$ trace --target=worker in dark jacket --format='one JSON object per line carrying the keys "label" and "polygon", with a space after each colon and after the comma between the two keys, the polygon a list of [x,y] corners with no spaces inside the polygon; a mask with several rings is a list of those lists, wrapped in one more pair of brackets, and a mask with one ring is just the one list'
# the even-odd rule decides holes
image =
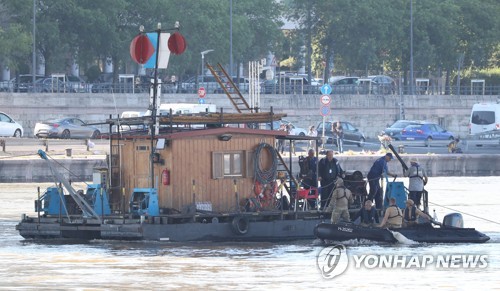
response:
{"label": "worker in dark jacket", "polygon": [[374,200],[376,204],[376,209],[382,209],[382,190],[380,186],[380,180],[384,173],[392,177],[396,177],[396,175],[389,172],[387,167],[387,163],[393,159],[392,153],[388,153],[382,157],[377,159],[372,166],[367,176],[369,184],[369,191],[368,200]]}
{"label": "worker in dark jacket", "polygon": [[375,226],[375,223],[380,223],[378,213],[375,208],[372,208],[373,204],[371,200],[366,200],[363,208],[361,208],[354,219],[356,221],[359,217],[360,223],[360,225],[367,227],[371,226]]}
{"label": "worker in dark jacket", "polygon": [[321,183],[321,210],[325,210],[330,202],[331,196],[333,191],[335,187],[335,182],[338,177],[343,178],[344,176],[344,172],[340,166],[338,160],[333,157],[333,150],[327,150],[326,157],[321,159],[318,164],[318,173],[319,177],[318,179]]}

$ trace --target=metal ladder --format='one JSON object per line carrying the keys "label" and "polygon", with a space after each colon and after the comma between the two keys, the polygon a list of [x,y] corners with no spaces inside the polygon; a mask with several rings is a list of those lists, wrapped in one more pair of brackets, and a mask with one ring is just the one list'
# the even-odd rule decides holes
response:
{"label": "metal ladder", "polygon": [[[276,150],[275,148],[278,159],[277,158],[278,168],[278,172],[283,170],[287,173],[289,178],[284,180],[288,180],[289,182],[293,181],[295,184],[295,188],[299,190],[300,185],[296,178],[293,175],[291,171],[288,167],[285,161],[277,149]],[[291,197],[297,193],[292,193],[291,187],[285,183],[284,187]]]}
{"label": "metal ladder", "polygon": [[246,112],[247,113],[252,113],[253,110],[242,95],[238,87],[234,83],[231,77],[229,76],[220,63],[216,63],[219,70],[220,71],[216,71],[207,61],[206,65],[209,69],[212,74],[226,94],[231,102],[238,113]]}

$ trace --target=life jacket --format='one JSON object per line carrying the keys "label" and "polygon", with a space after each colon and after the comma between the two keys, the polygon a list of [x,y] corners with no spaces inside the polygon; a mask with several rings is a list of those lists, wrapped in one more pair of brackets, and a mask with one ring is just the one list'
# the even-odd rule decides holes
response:
{"label": "life jacket", "polygon": [[417,218],[416,211],[416,207],[415,205],[410,208],[406,208],[404,211],[404,218],[405,222],[415,222]]}
{"label": "life jacket", "polygon": [[399,217],[403,218],[401,211],[401,209],[396,205],[392,205],[389,207],[395,207],[397,211],[397,214],[392,216],[389,216],[387,222],[388,223],[394,225],[401,225],[402,221],[401,220],[395,221],[395,219]]}
{"label": "life jacket", "polygon": [[417,177],[423,180],[423,177],[419,175],[419,167],[418,165],[414,166],[416,167],[417,171],[415,175],[409,176],[409,178],[417,178]]}
{"label": "life jacket", "polygon": [[299,162],[300,172],[301,177],[306,178],[313,178],[314,173],[316,169],[311,168],[311,163],[313,162],[314,158],[315,157],[308,157],[310,156],[304,157],[300,156],[299,158]]}
{"label": "life jacket", "polygon": [[339,199],[346,198],[348,200],[347,196],[346,195],[346,188],[345,186],[341,186],[336,188],[338,189],[342,188],[343,190],[343,196],[335,198],[337,199],[335,200],[341,200]]}

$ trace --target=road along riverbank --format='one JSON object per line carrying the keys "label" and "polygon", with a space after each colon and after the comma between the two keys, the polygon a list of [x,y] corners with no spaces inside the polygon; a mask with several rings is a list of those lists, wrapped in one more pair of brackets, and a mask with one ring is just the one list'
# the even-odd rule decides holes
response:
{"label": "road along riverbank", "polygon": [[[417,157],[421,165],[427,169],[428,175],[432,177],[443,176],[500,176],[500,155],[480,154],[429,154],[417,155],[401,154],[402,159],[408,164],[411,157]],[[46,161],[35,155],[31,155],[11,157],[0,155],[0,183],[21,182],[53,182],[54,178]],[[65,177],[74,181],[91,181],[94,168],[107,167],[106,155],[89,153],[87,154],[74,154],[70,156],[65,153],[49,153],[59,166],[59,171],[64,173]],[[362,171],[364,178],[375,160],[384,154],[376,151],[375,153],[359,153],[351,154],[347,153],[335,156],[346,171]],[[389,162],[389,169],[400,177],[403,176],[401,164],[396,160]],[[298,156],[306,153],[299,153],[293,157],[295,162],[292,168],[292,173],[298,173],[299,167],[297,162]]]}
{"label": "road along riverbank", "polygon": [[[366,138],[375,138],[385,128],[403,115],[403,119],[432,121],[439,124],[462,139],[468,135],[470,114],[473,105],[480,102],[495,103],[500,96],[493,95],[391,95],[333,94],[330,105],[332,113],[327,119],[334,120],[349,121],[363,132]],[[1,92],[0,97],[0,108],[9,108],[5,111],[24,126],[25,136],[31,137],[36,123],[40,121],[66,116],[74,116],[90,123],[99,123],[109,118],[111,113],[115,117],[125,111],[147,111],[149,99],[149,93],[132,94],[90,93],[44,93],[38,94]],[[297,127],[307,128],[311,125],[316,125],[323,119],[320,113],[321,101],[319,91],[317,95],[283,95],[265,94],[260,97],[260,108],[266,112],[272,106],[275,113],[287,114],[286,119],[294,123]],[[223,109],[223,113],[234,113],[235,109],[228,97],[223,94],[207,94],[205,100],[207,104],[217,104],[217,111]],[[161,98],[161,103],[198,103],[198,94],[164,94]],[[103,132],[108,132],[110,128],[106,125],[102,125],[98,128]],[[244,97],[248,100],[248,96],[244,93]]]}

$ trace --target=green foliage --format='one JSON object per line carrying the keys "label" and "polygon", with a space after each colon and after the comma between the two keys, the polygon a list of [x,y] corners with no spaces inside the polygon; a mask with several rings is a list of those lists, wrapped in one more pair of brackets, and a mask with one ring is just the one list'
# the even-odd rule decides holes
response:
{"label": "green foliage", "polygon": [[85,75],[87,77],[87,81],[91,83],[96,81],[100,75],[101,73],[101,72],[100,68],[96,65],[90,67],[86,70]]}
{"label": "green foliage", "polygon": [[475,71],[468,70],[464,72],[464,76],[465,82],[469,83],[470,85],[470,80],[473,79],[484,79],[486,85],[499,84],[500,84],[500,68],[496,68],[494,69],[487,69],[483,70]]}
{"label": "green foliage", "polygon": [[[314,37],[313,42],[315,49],[314,55],[317,63],[316,69],[323,69],[323,63],[327,63],[333,56],[335,71],[341,71],[345,73],[356,71],[408,70],[410,58],[410,0],[361,0],[357,1],[343,0],[318,1],[313,0],[290,0],[291,16],[302,28],[302,34],[297,36],[305,40],[308,24],[305,15],[311,11],[314,16],[311,25]],[[496,0],[446,0],[442,1],[426,0],[413,0],[413,26],[414,68],[421,71],[436,70],[454,70],[457,65],[457,60],[461,53],[465,53],[464,66],[472,65],[483,68],[499,62],[500,38],[498,37],[500,8]]]}
{"label": "green foliage", "polygon": [[[277,60],[294,59],[291,68],[312,67],[315,76],[332,70],[328,67],[333,60],[335,72],[349,73],[395,71],[408,71],[410,59],[410,1],[413,1],[413,30],[414,68],[418,71],[440,70],[444,72],[456,71],[459,55],[464,55],[462,67],[480,69],[500,66],[500,16],[500,7],[497,0],[327,0],[254,0],[250,1],[232,0],[232,39],[233,64],[245,63],[266,57],[271,51]],[[138,65],[132,62],[129,55],[130,40],[139,32],[139,26],[143,24],[147,31],[155,30],[159,21],[164,29],[172,28],[176,20],[181,24],[180,30],[187,40],[187,51],[179,56],[171,56],[169,68],[160,74],[176,75],[182,78],[200,73],[202,50],[213,49],[204,59],[211,64],[221,63],[227,67],[230,53],[229,4],[231,0],[150,0],[146,1],[124,0],[36,0],[36,49],[44,58],[47,73],[68,71],[73,61],[77,61],[86,74],[93,74],[95,64],[101,69],[106,58],[112,58],[116,72],[137,73]],[[31,66],[33,0],[13,0],[0,2],[0,62],[13,68]],[[284,21],[290,22],[295,28],[285,31],[281,29]]]}

